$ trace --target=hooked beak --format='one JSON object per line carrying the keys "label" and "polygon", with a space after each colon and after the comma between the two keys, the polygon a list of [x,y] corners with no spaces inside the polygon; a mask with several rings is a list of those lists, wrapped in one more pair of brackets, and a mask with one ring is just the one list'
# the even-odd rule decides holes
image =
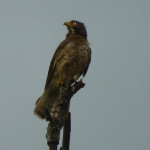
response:
{"label": "hooked beak", "polygon": [[66,22],[63,24],[69,27],[73,25],[69,22]]}

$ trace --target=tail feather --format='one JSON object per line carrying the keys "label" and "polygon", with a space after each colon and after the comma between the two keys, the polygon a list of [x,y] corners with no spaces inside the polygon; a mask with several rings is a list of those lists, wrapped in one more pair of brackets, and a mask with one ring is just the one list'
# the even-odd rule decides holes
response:
{"label": "tail feather", "polygon": [[61,99],[60,98],[60,87],[56,87],[57,79],[54,78],[51,82],[44,91],[41,97],[37,100],[36,105],[34,110],[34,114],[40,118],[41,119],[46,119],[50,117],[50,116],[54,118],[61,118],[61,116],[63,116],[65,112],[62,109],[62,105],[63,103]]}
{"label": "tail feather", "polygon": [[57,95],[59,94],[57,93],[53,93],[53,91],[51,90],[46,89],[42,95],[38,100],[36,104],[36,106],[34,110],[34,114],[36,115],[41,119],[45,119],[47,118],[52,107]]}

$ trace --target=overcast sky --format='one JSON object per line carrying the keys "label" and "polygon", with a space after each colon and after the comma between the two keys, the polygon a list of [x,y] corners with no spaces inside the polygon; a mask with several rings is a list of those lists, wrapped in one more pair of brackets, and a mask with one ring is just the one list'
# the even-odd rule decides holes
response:
{"label": "overcast sky", "polygon": [[88,37],[92,50],[92,60],[86,76],[83,81],[86,83],[86,87],[82,89],[72,98],[71,105],[72,122],[71,141],[70,150],[150,150],[150,0],[61,0],[0,0],[0,120],[0,150],[47,150],[45,135],[46,133],[47,122],[41,120],[34,116],[33,111],[37,98],[42,94],[44,87],[50,62],[54,52],[61,41],[65,39],[67,31],[63,23],[74,19],[84,22],[87,28]]}

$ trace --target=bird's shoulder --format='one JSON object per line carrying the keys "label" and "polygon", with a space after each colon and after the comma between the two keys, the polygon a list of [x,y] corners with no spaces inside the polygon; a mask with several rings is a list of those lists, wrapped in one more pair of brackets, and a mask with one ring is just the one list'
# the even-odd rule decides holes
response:
{"label": "bird's shoulder", "polygon": [[51,80],[52,76],[53,76],[54,68],[55,64],[54,66],[56,58],[60,55],[59,54],[67,44],[68,43],[68,39],[67,41],[66,39],[62,41],[59,45],[55,51],[55,52],[52,59],[50,63],[49,69],[46,81],[45,88],[46,89],[48,85]]}

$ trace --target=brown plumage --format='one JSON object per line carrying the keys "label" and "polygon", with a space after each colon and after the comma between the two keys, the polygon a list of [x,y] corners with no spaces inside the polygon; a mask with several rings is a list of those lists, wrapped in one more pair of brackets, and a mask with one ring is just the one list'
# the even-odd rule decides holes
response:
{"label": "brown plumage", "polygon": [[42,119],[46,119],[47,118],[47,114],[49,114],[53,117],[58,117],[57,112],[57,104],[58,106],[60,102],[59,95],[59,89],[61,85],[62,84],[66,85],[71,84],[77,80],[82,74],[84,77],[88,69],[91,59],[91,51],[87,38],[87,34],[86,29],[83,23],[73,20],[72,21],[64,23],[64,25],[66,25],[68,29],[68,33],[65,40],[61,42],[55,52],[51,62],[50,65],[44,91],[42,95],[39,99],[34,110],[35,114]]}

